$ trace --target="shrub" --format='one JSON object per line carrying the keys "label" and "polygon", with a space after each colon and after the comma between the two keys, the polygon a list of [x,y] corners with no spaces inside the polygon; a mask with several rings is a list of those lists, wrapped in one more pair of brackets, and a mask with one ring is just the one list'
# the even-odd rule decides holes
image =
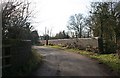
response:
{"label": "shrub", "polygon": [[110,54],[111,53],[115,53],[116,51],[116,46],[115,42],[111,41],[106,41],[105,44],[104,48],[105,46],[105,52],[104,53]]}
{"label": "shrub", "polygon": [[50,46],[54,46],[54,44],[50,43],[49,44]]}

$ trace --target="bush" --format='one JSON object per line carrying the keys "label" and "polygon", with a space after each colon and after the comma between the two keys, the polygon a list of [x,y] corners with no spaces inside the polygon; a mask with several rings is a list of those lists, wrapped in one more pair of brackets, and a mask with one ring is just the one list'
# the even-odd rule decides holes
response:
{"label": "bush", "polygon": [[104,48],[105,46],[105,52],[103,53],[107,54],[114,53],[116,52],[116,46],[115,42],[111,41],[106,41],[105,44]]}
{"label": "bush", "polygon": [[49,44],[50,46],[54,46],[54,44],[50,43]]}
{"label": "bush", "polygon": [[92,51],[92,47],[88,45],[86,48],[86,51]]}
{"label": "bush", "polygon": [[21,75],[19,76],[23,75],[27,75],[32,72],[32,71],[38,67],[38,66],[42,61],[42,56],[41,55],[37,53],[35,49],[32,49],[32,54],[28,61],[25,65],[20,68],[22,69],[19,69],[18,75]]}
{"label": "bush", "polygon": [[66,47],[69,49],[74,48],[75,48],[76,44],[75,41],[72,45],[72,43],[67,43]]}
{"label": "bush", "polygon": [[[32,71],[36,69],[42,61],[42,56],[41,55],[37,53],[35,49],[32,49],[32,55],[31,53],[29,60],[25,63],[27,64],[25,64],[20,67],[15,69],[16,70],[11,70],[10,76],[25,76],[29,75]],[[9,75],[8,74],[8,76],[9,76]]]}

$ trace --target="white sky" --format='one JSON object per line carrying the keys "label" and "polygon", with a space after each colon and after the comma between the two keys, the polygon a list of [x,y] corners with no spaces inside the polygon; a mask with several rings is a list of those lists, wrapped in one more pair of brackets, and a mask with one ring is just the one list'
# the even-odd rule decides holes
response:
{"label": "white sky", "polygon": [[45,32],[45,27],[50,30],[52,29],[52,35],[54,35],[60,31],[65,30],[67,30],[67,27],[66,27],[68,23],[67,23],[69,19],[70,16],[76,13],[81,13],[86,16],[88,14],[88,10],[90,7],[89,8],[90,4],[90,1],[92,0],[31,0],[32,8],[36,13],[33,13],[34,16],[33,21],[33,26],[34,26],[36,30],[38,30],[39,35],[43,35]]}

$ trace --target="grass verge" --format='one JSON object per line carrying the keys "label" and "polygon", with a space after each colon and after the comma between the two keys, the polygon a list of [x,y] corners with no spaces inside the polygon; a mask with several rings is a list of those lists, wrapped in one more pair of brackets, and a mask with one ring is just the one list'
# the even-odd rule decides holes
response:
{"label": "grass verge", "polygon": [[120,60],[117,55],[118,54],[99,54],[92,52],[84,51],[76,49],[68,49],[64,47],[58,46],[51,46],[49,47],[60,49],[64,49],[66,51],[73,52],[89,57],[95,59],[104,64],[111,68],[113,70],[119,73],[120,73]]}
{"label": "grass verge", "polygon": [[38,52],[37,54],[36,49],[32,49],[32,54],[31,54],[29,59],[27,63],[16,71],[19,71],[15,74],[18,76],[27,76],[39,66],[42,62],[42,57]]}
{"label": "grass verge", "polygon": [[38,53],[37,53],[36,49],[32,49],[32,55],[25,67],[27,69],[25,69],[28,75],[30,73],[38,67],[42,62],[42,55],[41,55]]}

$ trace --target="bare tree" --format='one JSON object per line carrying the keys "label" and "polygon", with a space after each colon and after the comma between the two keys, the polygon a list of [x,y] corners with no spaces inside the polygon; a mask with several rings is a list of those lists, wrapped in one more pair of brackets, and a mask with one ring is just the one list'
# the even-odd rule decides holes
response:
{"label": "bare tree", "polygon": [[77,37],[81,38],[82,36],[82,31],[84,27],[83,22],[83,18],[82,14],[78,13],[80,14],[76,14],[72,16],[71,15],[69,22],[68,21],[69,25],[66,27],[70,30],[74,30],[76,34]]}
{"label": "bare tree", "polygon": [[84,27],[88,34],[87,33],[88,37],[93,37],[93,32],[92,34],[94,27],[92,27],[92,19],[89,15],[89,17],[85,18],[84,23],[85,27]]}

